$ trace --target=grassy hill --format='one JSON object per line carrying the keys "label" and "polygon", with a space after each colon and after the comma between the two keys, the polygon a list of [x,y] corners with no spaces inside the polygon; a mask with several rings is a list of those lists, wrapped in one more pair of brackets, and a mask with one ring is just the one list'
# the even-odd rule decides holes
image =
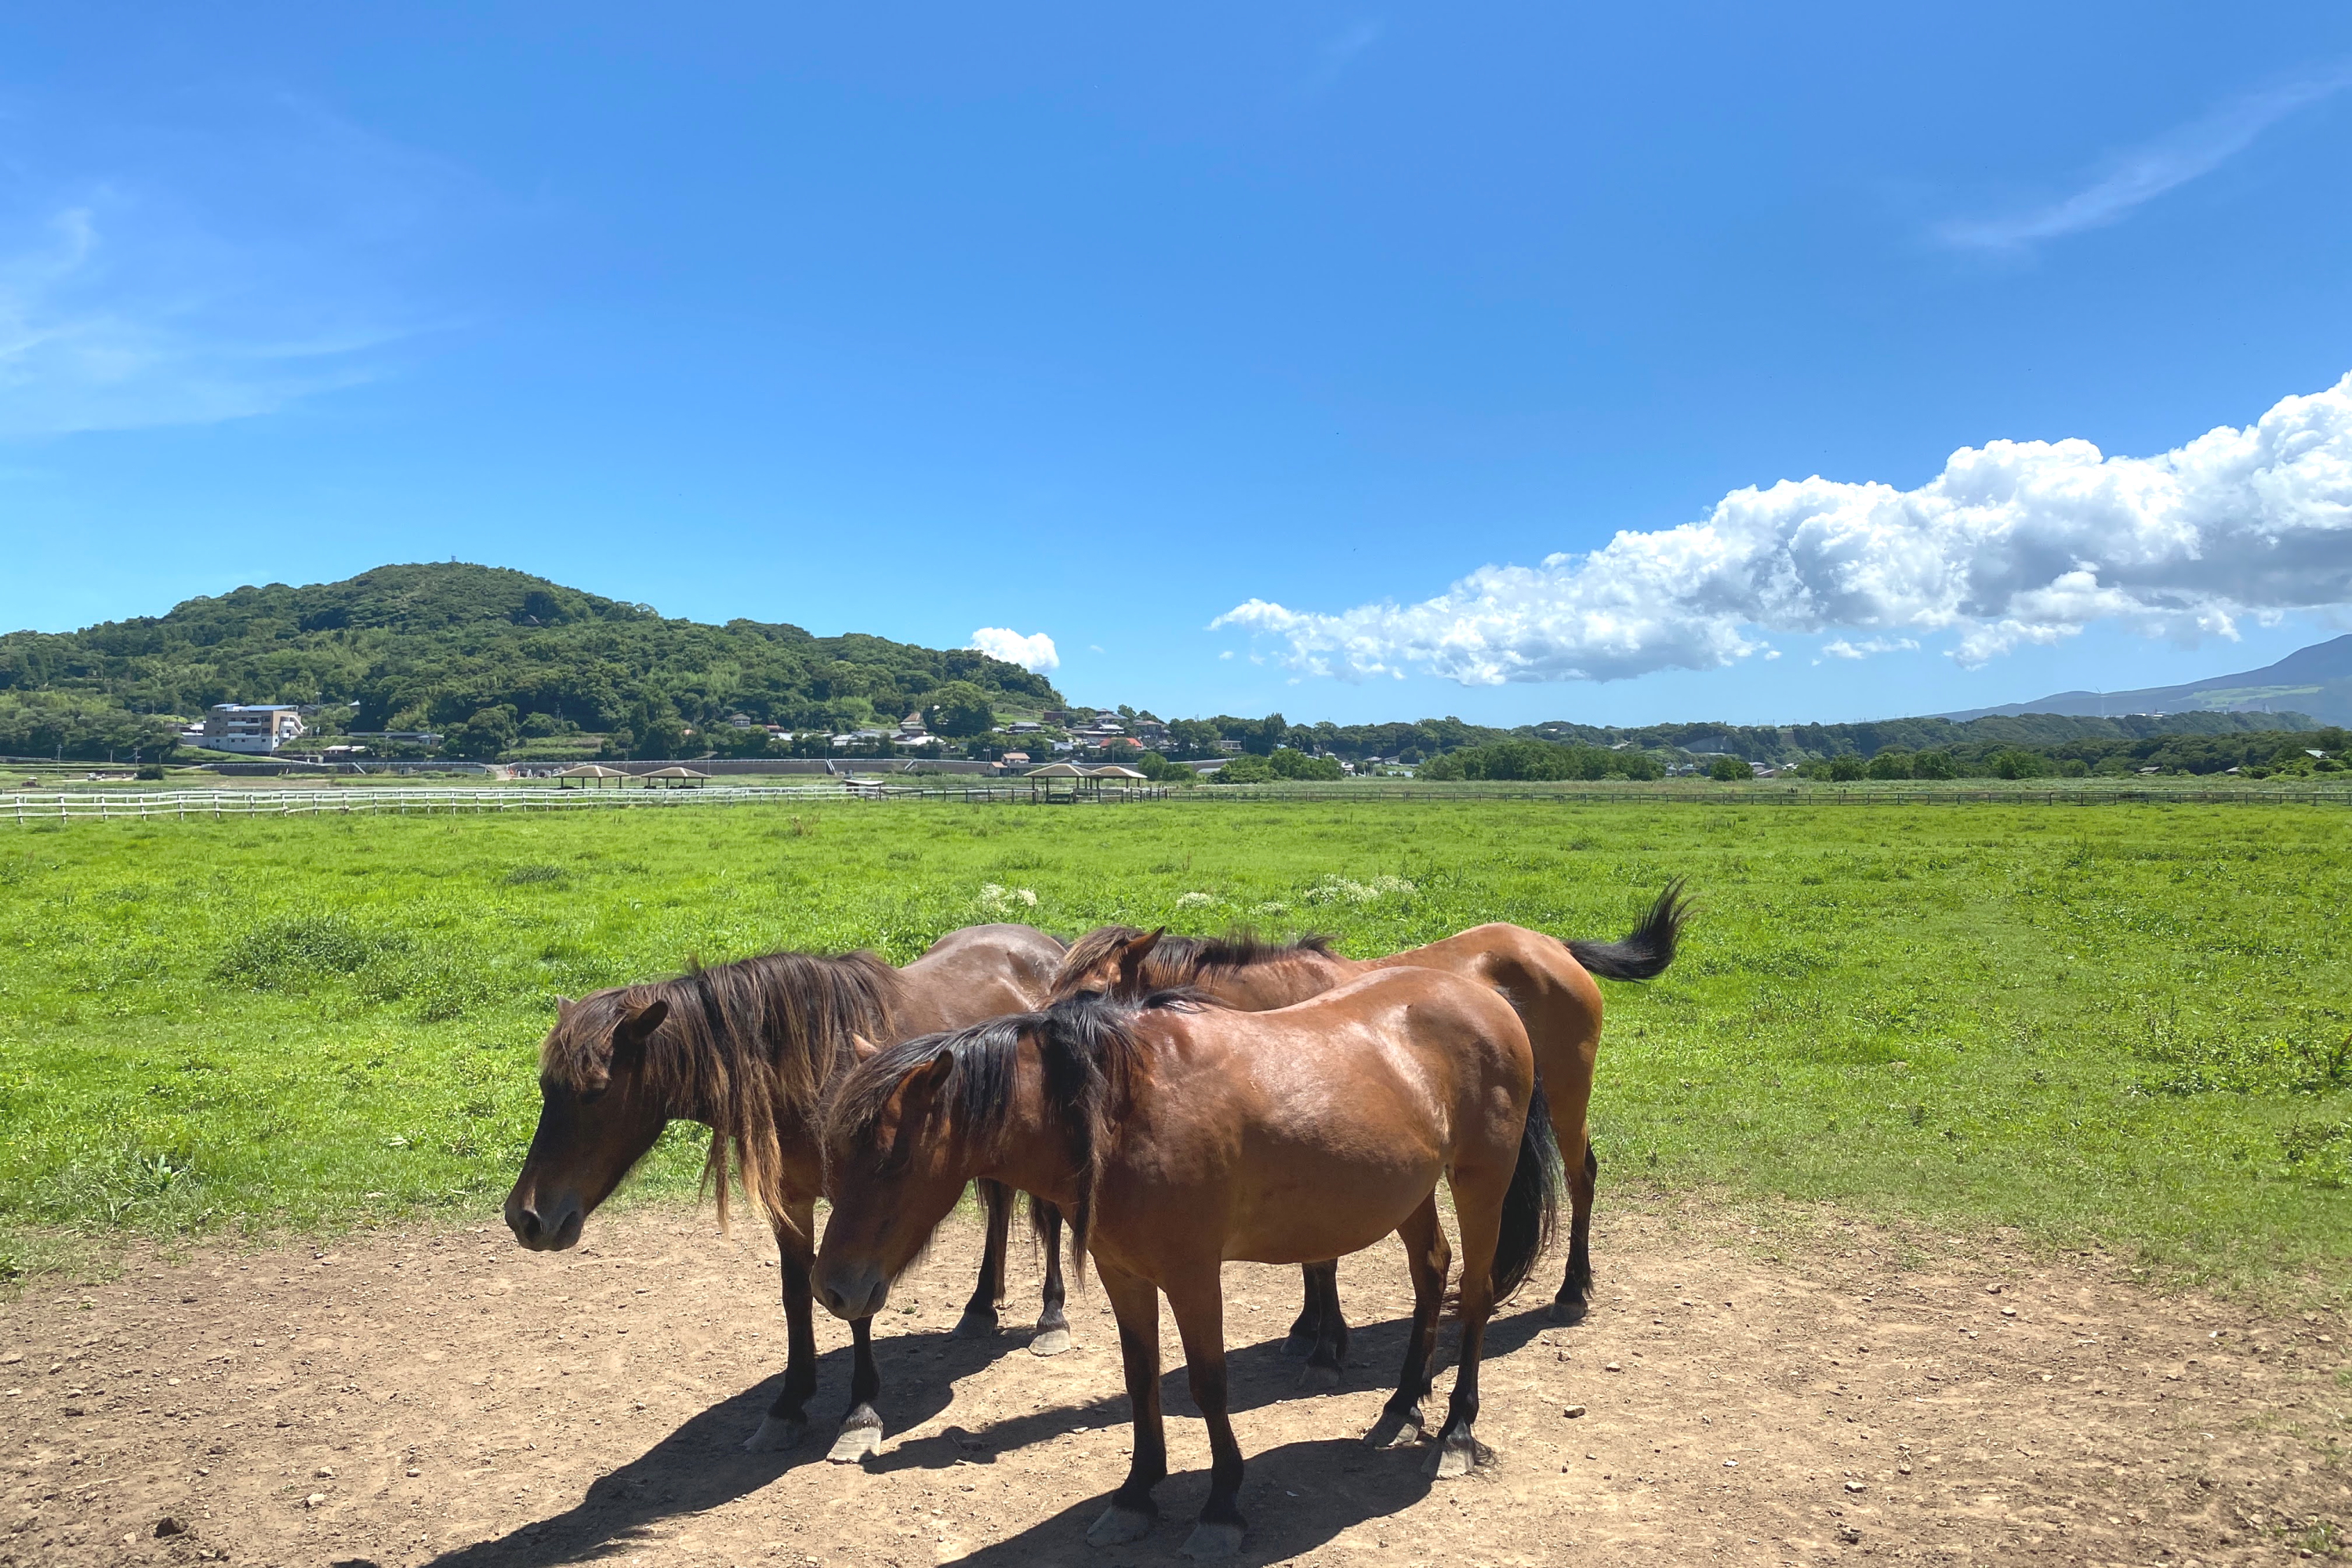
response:
{"label": "grassy hill", "polygon": [[334,731],[435,730],[478,752],[603,734],[624,749],[704,751],[687,731],[722,730],[731,712],[793,728],[842,727],[904,715],[950,682],[971,682],[1010,709],[1057,704],[1060,697],[1045,679],[973,650],[936,650],[858,634],[820,638],[795,626],[736,619],[721,626],[662,616],[651,607],[596,596],[516,571],[454,563],[383,566],[341,582],[297,587],[275,584],[185,602],[163,616],[112,622],[66,634],[20,632],[0,636],[0,755],[95,757],[162,752],[181,725],[214,703],[269,701],[321,705],[320,728]]}

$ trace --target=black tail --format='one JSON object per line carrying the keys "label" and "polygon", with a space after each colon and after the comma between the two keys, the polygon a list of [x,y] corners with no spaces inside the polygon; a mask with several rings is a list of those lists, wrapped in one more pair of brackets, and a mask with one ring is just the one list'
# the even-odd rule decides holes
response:
{"label": "black tail", "polygon": [[1691,913],[1691,901],[1684,895],[1685,879],[1677,877],[1668,883],[1634,930],[1618,942],[1600,942],[1562,939],[1571,953],[1589,972],[1600,977],[1624,980],[1649,980],[1663,973],[1674,960],[1681,930]]}
{"label": "black tail", "polygon": [[1032,1194],[1029,1197],[1028,1215],[1033,1237],[1041,1247],[1050,1248],[1059,1247],[1063,1216],[1056,1206]]}
{"label": "black tail", "polygon": [[1556,1233],[1563,1166],[1538,1073],[1529,1102],[1518,1156],[1502,1208],[1497,1246],[1491,1273],[1496,1305],[1503,1303],[1522,1285]]}

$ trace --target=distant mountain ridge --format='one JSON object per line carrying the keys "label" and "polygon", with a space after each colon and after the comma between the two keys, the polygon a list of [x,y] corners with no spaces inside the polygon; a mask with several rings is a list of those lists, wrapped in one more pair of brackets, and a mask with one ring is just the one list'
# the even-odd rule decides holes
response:
{"label": "distant mountain ridge", "polygon": [[2214,677],[2177,686],[2108,692],[2068,691],[2029,701],[1939,714],[1955,721],[2032,714],[2115,717],[2143,713],[2298,711],[2334,725],[2352,724],[2352,633],[2300,649],[2263,668]]}

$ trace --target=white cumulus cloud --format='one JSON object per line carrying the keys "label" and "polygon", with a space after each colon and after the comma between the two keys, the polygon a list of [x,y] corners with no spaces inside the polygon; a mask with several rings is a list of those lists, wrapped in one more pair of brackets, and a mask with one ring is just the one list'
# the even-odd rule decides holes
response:
{"label": "white cumulus cloud", "polygon": [[1024,636],[1004,627],[982,627],[972,632],[968,647],[1038,674],[1057,668],[1060,662],[1054,640],[1044,632]]}
{"label": "white cumulus cloud", "polygon": [[2105,619],[2173,637],[2235,637],[2241,618],[2352,603],[2352,374],[2323,393],[2285,398],[2244,429],[2223,426],[2154,458],[2105,457],[2089,441],[1996,441],[1955,452],[1940,474],[1916,489],[1811,479],[1732,491],[1704,520],[1651,532],[1624,531],[1591,554],[1551,554],[1536,566],[1485,565],[1433,598],[1319,614],[1253,598],[1213,621],[1277,639],[1293,668],[1354,680],[1420,668],[1468,684],[1631,678],[1670,668],[1710,669],[1769,650],[1768,637],[1855,630],[1873,637],[1824,650],[1838,658],[1893,650],[1917,634],[1951,634],[1959,661],[1974,667],[2022,643],[2051,644]]}

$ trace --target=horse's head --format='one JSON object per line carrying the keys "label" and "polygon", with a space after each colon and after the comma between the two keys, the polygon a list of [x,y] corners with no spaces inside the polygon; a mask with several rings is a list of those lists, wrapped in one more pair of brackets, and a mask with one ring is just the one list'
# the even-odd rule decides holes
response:
{"label": "horse's head", "polygon": [[1055,978],[1052,995],[1056,1000],[1092,991],[1120,999],[1137,999],[1155,988],[1147,979],[1146,963],[1167,932],[1164,926],[1147,932],[1134,927],[1104,927],[1083,937],[1071,947]]}
{"label": "horse's head", "polygon": [[851,1321],[870,1316],[886,1302],[891,1283],[919,1255],[959,1199],[971,1175],[948,1090],[960,1068],[955,1042],[971,1035],[937,1037],[906,1042],[878,1052],[859,1039],[860,1061],[830,1103],[825,1128],[826,1193],[832,1205],[813,1279],[815,1293],[830,1311]]}
{"label": "horse's head", "polygon": [[669,1121],[670,1107],[645,1073],[646,1043],[668,1014],[666,1001],[633,1002],[626,991],[607,991],[576,1003],[559,1000],[559,1018],[541,1048],[541,1113],[524,1163],[505,1205],[505,1218],[520,1243],[534,1250],[564,1250],[577,1243],[586,1216],[614,1191],[636,1161],[651,1149]]}

